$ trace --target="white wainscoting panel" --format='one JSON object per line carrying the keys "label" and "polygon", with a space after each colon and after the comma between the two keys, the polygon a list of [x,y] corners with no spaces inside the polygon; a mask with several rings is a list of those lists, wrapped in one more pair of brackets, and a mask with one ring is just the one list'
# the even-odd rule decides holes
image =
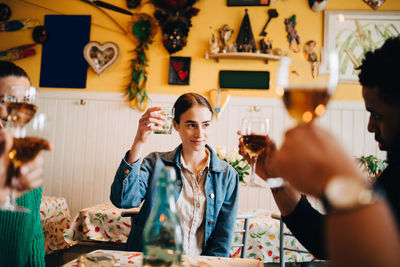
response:
{"label": "white wainscoting panel", "polygon": [[[53,152],[45,152],[44,195],[62,196],[66,198],[73,216],[82,208],[88,207],[108,200],[111,185],[116,170],[124,154],[131,147],[137,128],[137,122],[141,114],[127,106],[122,94],[43,90],[39,106],[42,111],[47,113],[51,116],[53,130],[50,139],[54,147]],[[281,144],[284,131],[290,127],[292,123],[279,99],[232,98],[222,114],[213,124],[209,138],[209,143],[212,147],[223,146],[229,151],[237,147],[238,141],[237,131],[240,126],[241,119],[246,116],[256,116],[260,114],[271,117],[271,136],[277,143]],[[352,154],[356,156],[371,154],[384,158],[385,154],[379,151],[372,135],[366,131],[368,117],[362,102],[331,102],[325,115],[319,119],[318,123],[334,132]],[[249,188],[241,186],[239,210],[262,208],[278,212],[269,189]],[[152,135],[144,152],[144,156],[152,151],[167,151],[176,147],[180,142],[178,134],[174,132],[170,135]],[[151,105],[172,105],[178,96],[174,95],[151,95]]]}

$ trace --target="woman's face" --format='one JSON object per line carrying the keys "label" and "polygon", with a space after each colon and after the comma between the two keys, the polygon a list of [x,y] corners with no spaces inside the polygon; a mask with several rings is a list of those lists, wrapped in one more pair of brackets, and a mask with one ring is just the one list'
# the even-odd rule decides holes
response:
{"label": "woman's face", "polygon": [[182,143],[184,149],[189,149],[193,151],[199,151],[204,150],[207,141],[210,125],[211,125],[212,115],[210,111],[207,107],[200,105],[195,105],[189,109],[180,116],[180,122],[179,124],[174,121],[174,126],[175,130],[179,133]]}
{"label": "woman's face", "polygon": [[0,81],[0,117],[2,121],[3,126],[4,124],[4,120],[7,116],[7,113],[5,103],[5,98],[6,93],[11,95],[15,97],[17,100],[22,101],[24,97],[26,91],[29,90],[30,86],[30,82],[28,78],[24,77],[10,76],[6,76],[8,77],[1,78]]}

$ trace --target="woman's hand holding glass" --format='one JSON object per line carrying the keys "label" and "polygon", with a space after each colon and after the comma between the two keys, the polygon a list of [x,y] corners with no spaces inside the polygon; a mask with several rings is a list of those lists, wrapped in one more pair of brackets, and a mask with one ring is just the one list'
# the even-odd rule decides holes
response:
{"label": "woman's hand holding glass", "polygon": [[141,156],[143,148],[149,137],[152,132],[163,131],[163,127],[164,123],[168,118],[162,114],[162,107],[150,107],[144,112],[139,120],[137,132],[133,143],[128,155],[126,159],[129,164],[133,163],[137,161]]}
{"label": "woman's hand holding glass", "polygon": [[162,109],[162,107],[149,107],[143,114],[139,120],[137,133],[135,138],[135,142],[138,142],[145,143],[152,131],[159,131],[163,130],[163,126],[162,128],[163,123],[167,118],[160,113]]}

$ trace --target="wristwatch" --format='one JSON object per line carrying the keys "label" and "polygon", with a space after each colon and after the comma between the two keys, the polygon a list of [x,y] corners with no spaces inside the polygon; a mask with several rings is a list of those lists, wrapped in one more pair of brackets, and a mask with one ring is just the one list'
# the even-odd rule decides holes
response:
{"label": "wristwatch", "polygon": [[323,196],[321,198],[322,203],[327,213],[342,211],[347,211],[354,210],[361,207],[374,203],[376,199],[375,195],[372,189],[362,180],[358,178],[353,177],[341,176],[336,176],[329,180],[325,188]]}

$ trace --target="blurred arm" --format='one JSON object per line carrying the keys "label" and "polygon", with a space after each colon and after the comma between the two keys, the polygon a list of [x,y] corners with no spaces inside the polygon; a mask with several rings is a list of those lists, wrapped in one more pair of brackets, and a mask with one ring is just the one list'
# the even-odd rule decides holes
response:
{"label": "blurred arm", "polygon": [[400,260],[400,236],[395,224],[394,219],[389,208],[385,202],[381,200],[375,203],[350,212],[336,213],[328,216],[327,227],[327,240],[329,255],[332,260],[333,266],[399,266]]}

